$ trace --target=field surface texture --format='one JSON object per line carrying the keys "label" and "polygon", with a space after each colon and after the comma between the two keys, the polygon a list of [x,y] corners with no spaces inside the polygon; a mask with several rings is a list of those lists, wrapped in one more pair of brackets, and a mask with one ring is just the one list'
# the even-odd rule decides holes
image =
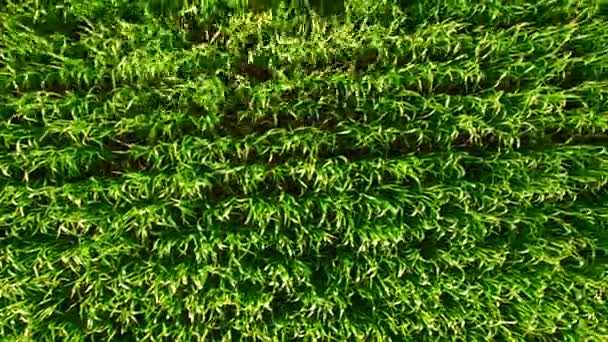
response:
{"label": "field surface texture", "polygon": [[337,15],[286,8],[240,10],[233,4],[202,9],[203,3],[166,9],[162,4],[112,0],[68,1],[5,1],[0,1],[0,341],[588,341],[608,340],[608,19],[600,1],[436,0],[432,1],[347,0]]}

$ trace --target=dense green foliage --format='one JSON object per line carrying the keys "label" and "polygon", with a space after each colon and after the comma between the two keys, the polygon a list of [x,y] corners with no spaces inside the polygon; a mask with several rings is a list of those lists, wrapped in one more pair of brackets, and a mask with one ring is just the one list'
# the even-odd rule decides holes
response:
{"label": "dense green foliage", "polygon": [[275,7],[274,11],[236,11],[225,6],[202,12],[195,6],[167,16],[137,2],[104,0],[40,1],[0,1],[0,183],[0,339],[8,341],[139,341],[256,340],[264,341],[541,340],[602,341],[608,337],[608,24],[599,2],[570,0],[399,1],[348,0],[342,15],[330,17]]}

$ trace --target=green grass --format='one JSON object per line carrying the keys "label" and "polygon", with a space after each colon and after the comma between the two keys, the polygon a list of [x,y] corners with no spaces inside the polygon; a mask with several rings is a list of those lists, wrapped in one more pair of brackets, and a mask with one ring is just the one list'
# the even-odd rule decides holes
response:
{"label": "green grass", "polygon": [[104,0],[41,2],[0,0],[0,341],[411,341],[605,341],[608,337],[608,26],[604,2],[569,0],[398,1],[346,0],[342,14],[322,16],[274,4],[274,10],[248,11],[213,2],[186,3],[167,10],[139,2]]}

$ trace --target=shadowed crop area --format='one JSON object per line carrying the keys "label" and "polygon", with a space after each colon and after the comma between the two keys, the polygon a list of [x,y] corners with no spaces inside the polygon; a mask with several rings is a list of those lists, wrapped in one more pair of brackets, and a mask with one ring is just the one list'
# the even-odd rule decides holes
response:
{"label": "shadowed crop area", "polygon": [[605,341],[608,331],[608,2],[587,0],[445,0],[439,1],[369,0],[321,1],[323,10],[299,6],[224,3],[114,0],[12,1],[0,1],[0,341]]}

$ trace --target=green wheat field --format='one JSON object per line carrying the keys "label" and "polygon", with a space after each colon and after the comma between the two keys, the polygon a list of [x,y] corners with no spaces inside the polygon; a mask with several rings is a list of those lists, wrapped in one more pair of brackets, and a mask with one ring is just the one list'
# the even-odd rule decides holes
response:
{"label": "green wheat field", "polygon": [[0,341],[608,341],[608,3],[597,0],[349,0],[314,4],[196,1],[57,0],[0,0]]}

